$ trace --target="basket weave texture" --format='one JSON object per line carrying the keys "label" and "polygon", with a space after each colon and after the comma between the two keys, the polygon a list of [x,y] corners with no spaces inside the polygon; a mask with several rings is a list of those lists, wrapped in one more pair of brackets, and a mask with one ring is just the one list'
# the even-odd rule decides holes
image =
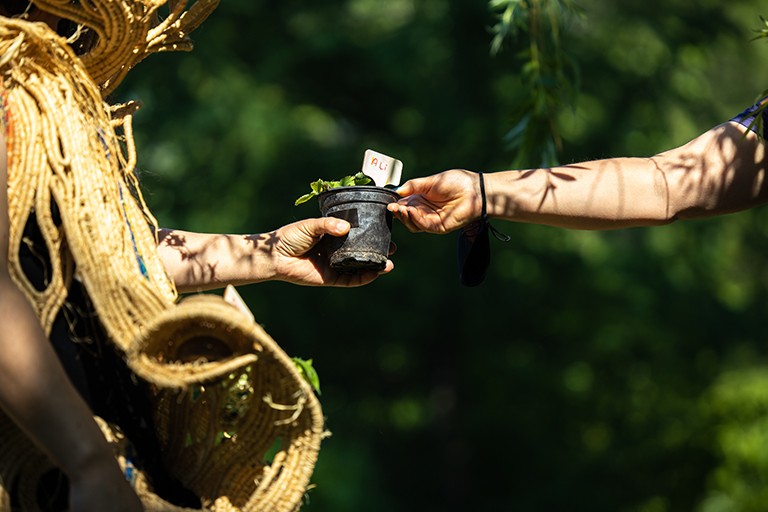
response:
{"label": "basket weave texture", "polygon": [[[300,508],[324,435],[324,422],[319,402],[288,356],[252,318],[215,295],[198,295],[180,301],[156,253],[156,224],[142,198],[134,172],[136,159],[131,128],[133,105],[110,106],[102,98],[146,52],[188,48],[187,34],[218,2],[200,0],[185,11],[186,2],[172,2],[170,16],[158,23],[155,9],[165,2],[34,0],[38,4],[96,30],[101,42],[116,38],[105,29],[117,30],[117,45],[98,45],[91,56],[77,57],[63,39],[41,24],[0,17],[0,70],[6,139],[8,147],[9,271],[34,308],[48,333],[74,279],[82,281],[109,339],[122,354],[133,373],[148,384],[153,405],[155,432],[168,472],[200,497],[204,511],[294,511]],[[37,510],[33,492],[40,478],[54,467],[4,414],[0,416],[0,511],[11,509],[11,489],[22,510]],[[183,510],[158,496],[143,473],[132,466],[129,454],[130,442],[116,426],[96,418],[149,512]],[[44,289],[37,289],[25,275],[20,262],[24,226],[34,220],[42,233],[51,270]],[[128,15],[118,29],[106,21]],[[131,59],[125,59],[126,48],[137,49]],[[86,14],[84,6],[97,6]]]}

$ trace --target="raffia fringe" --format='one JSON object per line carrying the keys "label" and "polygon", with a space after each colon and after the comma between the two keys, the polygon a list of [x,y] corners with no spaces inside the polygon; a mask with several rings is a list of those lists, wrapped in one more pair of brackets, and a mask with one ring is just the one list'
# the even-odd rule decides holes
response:
{"label": "raffia fringe", "polygon": [[[201,498],[205,511],[295,511],[301,506],[324,434],[322,411],[314,393],[279,346],[247,315],[213,294],[180,301],[156,253],[156,223],[142,199],[134,172],[136,157],[131,128],[133,105],[109,106],[102,98],[147,52],[188,48],[187,34],[217,5],[217,1],[198,1],[185,11],[186,2],[171,2],[169,16],[159,22],[156,9],[165,2],[38,0],[39,5],[94,29],[100,38],[93,52],[80,60],[59,37],[42,24],[0,18],[0,57],[8,155],[8,194],[10,225],[9,271],[32,304],[48,333],[74,278],[83,283],[112,342],[125,354],[126,361],[135,374],[151,385],[157,435],[168,471]],[[34,484],[51,465],[5,416],[0,416],[0,510],[10,509],[9,488],[34,491]],[[22,271],[19,254],[27,242],[22,235],[29,220],[36,222],[42,233],[51,270],[43,290],[36,289]],[[136,472],[136,487],[148,511],[180,510],[155,494],[141,472]],[[115,426],[99,422],[124,467],[126,440]]]}

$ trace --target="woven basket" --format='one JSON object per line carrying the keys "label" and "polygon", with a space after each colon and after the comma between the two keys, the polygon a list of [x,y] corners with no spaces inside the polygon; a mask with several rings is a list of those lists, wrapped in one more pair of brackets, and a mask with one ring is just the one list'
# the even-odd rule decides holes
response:
{"label": "woven basket", "polygon": [[[267,334],[245,314],[215,295],[197,295],[182,301],[156,318],[128,356],[128,363],[138,376],[149,382],[155,407],[154,422],[165,465],[170,474],[201,498],[204,511],[293,511],[299,509],[316,461],[324,432],[321,408],[311,388],[300,376],[293,363]],[[34,498],[38,480],[54,467],[25,437],[6,416],[0,416],[0,437],[9,451],[0,458],[0,510],[10,510],[9,490],[15,482],[24,484],[14,492],[24,510],[39,510]],[[191,510],[173,505],[154,493],[150,483],[141,471],[133,470],[134,485],[147,510],[156,512]],[[116,427],[96,418],[125,471],[128,441]]]}
{"label": "woven basket", "polygon": [[297,509],[312,473],[324,432],[321,408],[309,384],[303,380],[293,363],[263,329],[245,314],[215,295],[197,295],[189,298],[158,316],[128,355],[128,363],[137,375],[154,385],[153,397],[156,408],[155,424],[165,463],[172,475],[203,499],[204,504],[211,505],[223,495],[238,509],[280,511]]}

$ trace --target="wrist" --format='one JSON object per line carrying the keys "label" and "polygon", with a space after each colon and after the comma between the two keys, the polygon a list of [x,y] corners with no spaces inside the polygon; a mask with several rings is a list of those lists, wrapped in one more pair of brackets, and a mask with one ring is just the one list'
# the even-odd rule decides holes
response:
{"label": "wrist", "polygon": [[218,251],[220,258],[226,257],[229,262],[226,278],[221,280],[225,283],[236,285],[257,283],[273,279],[277,273],[279,247],[275,241],[279,239],[279,234],[277,230],[271,232],[232,236],[227,242],[227,246]]}
{"label": "wrist", "polygon": [[476,198],[473,208],[474,214],[473,218],[478,219],[491,216],[491,198],[488,187],[490,179],[490,175],[483,172],[478,172],[475,186],[476,190],[475,198]]}
{"label": "wrist", "polygon": [[499,187],[497,173],[483,173],[482,176],[484,185],[485,203],[485,213],[490,218],[497,218],[502,216],[500,211],[499,202],[499,195],[498,191]]}
{"label": "wrist", "polygon": [[94,434],[87,439],[74,444],[74,451],[61,462],[61,469],[73,482],[91,479],[106,475],[112,475],[115,471],[119,471],[119,466],[112,450],[98,428]]}
{"label": "wrist", "polygon": [[284,227],[275,230],[266,234],[267,239],[276,242],[269,246],[269,250],[264,252],[264,258],[260,265],[260,269],[256,270],[259,274],[259,281],[281,281],[290,282],[290,267],[291,259],[286,253],[284,244],[286,243],[285,236]]}
{"label": "wrist", "polygon": [[253,251],[252,255],[248,282],[255,283],[272,280],[279,279],[282,271],[281,258],[281,252],[279,244],[281,234],[278,229],[270,232],[264,233],[257,235],[260,240],[265,240],[259,243],[264,244],[264,248],[258,247],[259,250]]}
{"label": "wrist", "polygon": [[461,211],[461,216],[463,220],[459,220],[462,226],[476,221],[482,218],[483,214],[483,201],[484,189],[483,182],[485,178],[485,174],[480,171],[475,171],[463,170],[465,177],[462,181],[457,183],[457,186],[464,189],[465,191],[461,197],[462,206]]}

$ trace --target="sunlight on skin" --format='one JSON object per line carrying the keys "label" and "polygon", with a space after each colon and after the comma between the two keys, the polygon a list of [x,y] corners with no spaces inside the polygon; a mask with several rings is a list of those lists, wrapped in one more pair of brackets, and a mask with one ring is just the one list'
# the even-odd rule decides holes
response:
{"label": "sunlight on skin", "polygon": [[342,274],[327,266],[316,247],[322,236],[344,236],[351,228],[348,222],[330,218],[300,220],[269,233],[245,235],[206,234],[164,229],[160,230],[158,253],[180,292],[220,288],[227,284],[240,285],[261,282],[268,280],[279,280],[306,286],[362,286],[393,270],[394,265],[390,260],[382,272],[369,271],[352,274]]}
{"label": "sunlight on skin", "polygon": [[[626,227],[662,225],[681,219],[689,219],[730,213],[750,208],[768,201],[768,189],[765,178],[766,166],[765,147],[754,133],[733,121],[716,127],[684,145],[648,158],[613,158],[551,168],[500,172],[484,174],[488,215],[495,218],[579,229],[613,229]],[[462,170],[452,170],[432,176],[410,180],[397,190],[404,198],[388,208],[412,231],[446,233],[460,228],[481,216],[481,202],[477,174]]]}

